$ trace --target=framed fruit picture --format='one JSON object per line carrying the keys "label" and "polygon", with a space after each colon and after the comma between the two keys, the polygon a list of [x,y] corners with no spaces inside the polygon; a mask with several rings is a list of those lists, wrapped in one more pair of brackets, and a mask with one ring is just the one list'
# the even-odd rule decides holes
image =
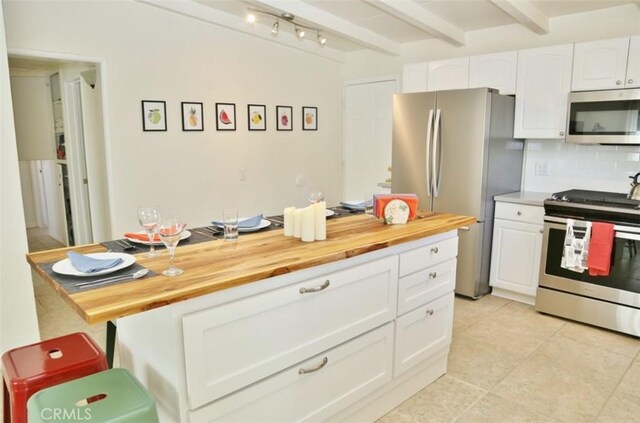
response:
{"label": "framed fruit picture", "polygon": [[266,106],[264,105],[248,104],[248,131],[266,131]]}
{"label": "framed fruit picture", "polygon": [[189,102],[181,102],[182,114],[182,131],[203,131],[204,127],[203,122],[203,103]]}
{"label": "framed fruit picture", "polygon": [[310,130],[314,131],[318,129],[317,121],[318,117],[317,107],[302,107],[302,130]]}
{"label": "framed fruit picture", "polygon": [[143,131],[167,131],[166,118],[166,101],[160,101],[142,100],[142,109]]}
{"label": "framed fruit picture", "polygon": [[217,118],[216,129],[219,131],[229,130],[232,131],[236,130],[236,122],[235,103],[216,103],[216,114]]}
{"label": "framed fruit picture", "polygon": [[293,108],[290,106],[276,106],[276,120],[277,118],[276,127],[277,131],[292,131],[292,122],[293,118],[292,114]]}

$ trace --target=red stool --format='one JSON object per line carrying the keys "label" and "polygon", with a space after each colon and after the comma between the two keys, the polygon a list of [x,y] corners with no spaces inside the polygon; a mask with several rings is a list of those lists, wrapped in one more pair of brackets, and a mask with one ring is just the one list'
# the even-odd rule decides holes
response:
{"label": "red stool", "polygon": [[88,336],[83,333],[75,333],[11,350],[3,354],[2,359],[4,386],[3,390],[4,402],[4,423],[27,423],[27,400],[35,393],[45,388],[102,371],[108,369],[106,358],[99,346]]}

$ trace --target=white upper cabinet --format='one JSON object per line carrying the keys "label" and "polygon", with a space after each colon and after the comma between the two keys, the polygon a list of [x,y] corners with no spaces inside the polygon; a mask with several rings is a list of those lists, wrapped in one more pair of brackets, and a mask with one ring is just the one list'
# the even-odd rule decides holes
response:
{"label": "white upper cabinet", "polygon": [[626,82],[626,88],[635,88],[640,87],[640,35],[638,36],[634,36],[630,38],[629,51],[627,63]]}
{"label": "white upper cabinet", "polygon": [[461,57],[452,59],[428,62],[428,74],[427,81],[428,91],[433,91],[469,88],[469,57]]}
{"label": "white upper cabinet", "polygon": [[566,44],[556,46],[523,50],[518,51],[514,137],[519,138],[548,139],[564,139],[565,133],[568,96],[571,86],[573,44]]}
{"label": "white upper cabinet", "polygon": [[[625,88],[628,82],[637,86],[637,82],[630,75],[627,82],[627,65],[630,51],[629,47],[630,41],[628,37],[590,42],[576,43],[574,50],[574,59],[572,85],[572,91],[578,91]],[[636,50],[635,66],[637,69],[639,58]]]}
{"label": "white upper cabinet", "polygon": [[507,95],[514,95],[516,91],[517,51],[511,51],[499,53],[471,56],[469,66],[469,88],[486,87],[498,89],[500,94]]}
{"label": "white upper cabinet", "polygon": [[423,92],[427,91],[427,82],[428,62],[423,62],[421,63],[417,63],[407,64],[403,66],[402,91],[404,93],[419,92]]}

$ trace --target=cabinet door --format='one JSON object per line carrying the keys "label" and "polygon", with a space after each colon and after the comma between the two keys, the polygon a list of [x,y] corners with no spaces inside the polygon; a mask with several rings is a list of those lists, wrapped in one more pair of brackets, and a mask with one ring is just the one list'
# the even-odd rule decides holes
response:
{"label": "cabinet door", "polygon": [[494,222],[493,242],[490,277],[490,285],[496,287],[526,295],[535,296],[538,283],[540,260],[542,244],[542,225],[537,225],[497,219]]}
{"label": "cabinet door", "polygon": [[570,85],[572,69],[573,44],[566,44],[549,47],[518,51],[514,134],[514,138],[553,139],[563,139],[565,134],[568,94],[570,90]]}
{"label": "cabinet door", "polygon": [[626,88],[635,88],[640,87],[640,36],[634,36],[630,38],[628,58],[627,62],[626,81]]}
{"label": "cabinet door", "polygon": [[578,91],[608,89],[623,88],[625,83],[625,78],[627,63],[627,56],[629,45],[629,37],[620,38],[575,44],[572,83],[572,91]]}
{"label": "cabinet door", "polygon": [[428,65],[426,61],[421,63],[417,63],[404,65],[403,68],[402,93],[423,92],[427,91],[427,81]]}
{"label": "cabinet door", "polygon": [[328,421],[331,416],[390,382],[392,378],[393,332],[393,323],[388,324],[322,353],[238,392],[190,413],[189,423],[230,422],[279,422]]}
{"label": "cabinet door", "polygon": [[507,95],[515,95],[516,87],[517,57],[517,51],[506,52],[491,54],[471,56],[469,66],[469,88],[484,87],[498,89],[500,94]]}
{"label": "cabinet door", "polygon": [[187,390],[191,407],[196,408],[280,371],[298,362],[392,320],[396,314],[397,298],[398,257],[392,256],[256,295],[187,315],[183,319],[183,330],[186,365]]}
{"label": "cabinet door", "polygon": [[458,58],[431,62],[428,63],[428,75],[427,79],[428,91],[433,91],[469,88],[469,57]]}
{"label": "cabinet door", "polygon": [[454,297],[455,293],[451,292],[445,296],[400,317],[396,321],[396,341],[394,357],[394,377],[396,377],[432,356],[443,348],[447,348],[451,341]]}

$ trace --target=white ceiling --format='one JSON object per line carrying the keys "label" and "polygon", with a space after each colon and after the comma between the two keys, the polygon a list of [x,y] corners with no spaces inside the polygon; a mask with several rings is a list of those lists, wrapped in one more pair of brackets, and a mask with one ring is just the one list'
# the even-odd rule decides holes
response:
{"label": "white ceiling", "polygon": [[[267,39],[338,60],[346,53],[364,49],[371,49],[391,55],[400,55],[402,44],[436,38],[455,46],[466,45],[466,32],[514,24],[525,26],[529,30],[542,35],[548,32],[549,19],[559,16],[581,13],[624,5],[631,3],[640,8],[640,0],[241,0],[185,0],[179,1],[157,0],[137,0],[144,3]],[[276,37],[270,31],[276,18],[258,13],[258,21],[253,25],[248,25],[245,19],[249,7],[277,15],[287,12],[294,15],[297,23],[319,29],[328,40],[326,46],[320,47],[316,41],[316,33],[310,30],[303,41],[295,38],[293,25],[280,19],[280,31]]]}

